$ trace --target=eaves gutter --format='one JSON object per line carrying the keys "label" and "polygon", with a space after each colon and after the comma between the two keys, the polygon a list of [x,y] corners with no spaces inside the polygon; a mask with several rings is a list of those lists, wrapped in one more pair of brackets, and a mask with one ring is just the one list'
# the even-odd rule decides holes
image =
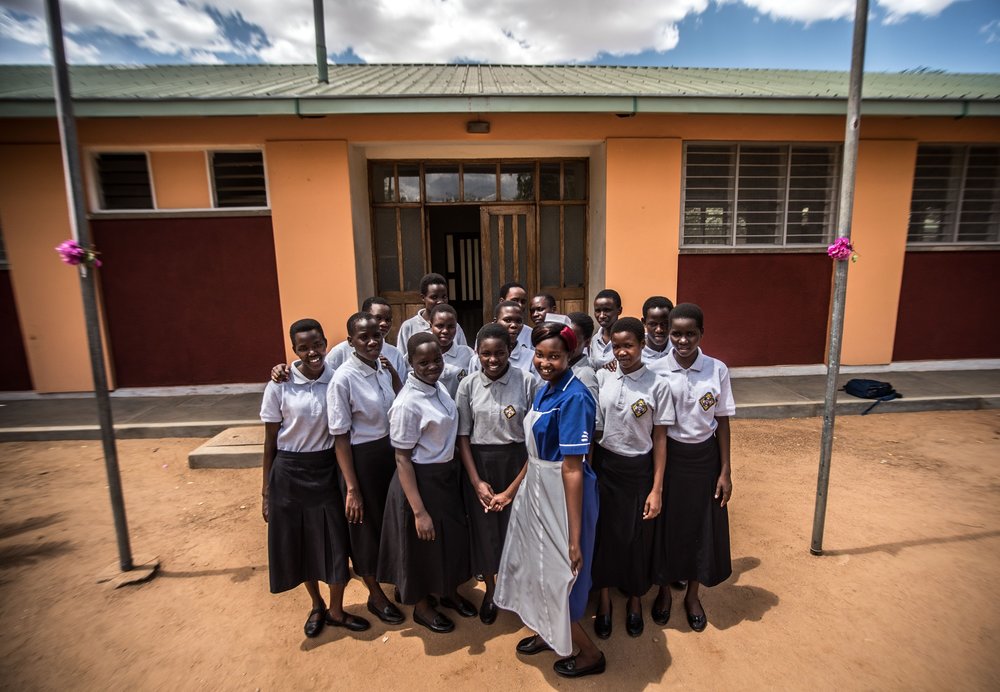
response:
{"label": "eaves gutter", "polygon": [[[815,98],[608,96],[462,96],[427,97],[388,96],[384,97],[211,98],[199,99],[74,99],[76,116],[90,118],[157,117],[268,116],[287,115],[305,117],[332,115],[486,113],[590,113],[633,114],[650,113],[776,115],[845,115],[847,100]],[[863,114],[877,116],[1000,117],[1000,99],[873,99],[863,100]],[[54,101],[39,99],[0,99],[0,118],[36,118],[55,117]]]}

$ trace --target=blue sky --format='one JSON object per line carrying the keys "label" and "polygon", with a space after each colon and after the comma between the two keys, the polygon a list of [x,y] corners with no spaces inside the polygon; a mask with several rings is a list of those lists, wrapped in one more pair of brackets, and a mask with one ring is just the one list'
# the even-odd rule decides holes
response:
{"label": "blue sky", "polygon": [[[326,0],[327,38],[331,62],[444,62],[577,63],[845,70],[849,65],[853,0],[544,0],[396,0],[378,3],[373,0]],[[87,0],[61,0],[72,63],[223,63],[246,62],[301,63],[314,60],[311,0]],[[875,72],[922,68],[961,72],[1000,72],[1000,0],[871,0],[866,68]],[[41,0],[0,0],[0,63],[40,63],[48,60]]]}

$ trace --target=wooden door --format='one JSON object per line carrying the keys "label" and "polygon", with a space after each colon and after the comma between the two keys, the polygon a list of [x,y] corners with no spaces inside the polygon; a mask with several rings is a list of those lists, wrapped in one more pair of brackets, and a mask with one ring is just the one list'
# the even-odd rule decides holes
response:
{"label": "wooden door", "polygon": [[499,289],[505,282],[517,281],[523,284],[530,295],[536,290],[538,273],[537,258],[537,237],[535,227],[535,206],[499,206],[484,206],[480,208],[482,248],[482,290],[484,322],[492,321],[494,308],[499,300]]}

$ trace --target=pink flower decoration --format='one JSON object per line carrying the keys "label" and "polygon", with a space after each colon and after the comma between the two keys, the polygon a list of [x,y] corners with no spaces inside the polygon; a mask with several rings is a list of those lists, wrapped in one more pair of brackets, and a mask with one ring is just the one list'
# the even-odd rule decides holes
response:
{"label": "pink flower decoration", "polygon": [[83,248],[74,239],[69,239],[58,245],[55,249],[64,263],[75,266],[81,264],[85,264],[89,266],[98,267],[102,266],[102,262],[97,256],[99,253],[92,248],[88,249]]}
{"label": "pink flower decoration", "polygon": [[845,261],[849,259],[854,263],[858,256],[849,238],[845,237],[839,237],[833,244],[829,245],[827,250],[828,256],[832,259],[840,261]]}

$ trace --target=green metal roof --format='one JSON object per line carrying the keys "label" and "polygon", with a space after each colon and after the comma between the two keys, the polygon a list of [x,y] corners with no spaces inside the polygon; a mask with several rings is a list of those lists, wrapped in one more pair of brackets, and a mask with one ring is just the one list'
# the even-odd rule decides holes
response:
{"label": "green metal roof", "polygon": [[[788,70],[591,66],[456,65],[387,64],[383,65],[331,65],[328,84],[318,84],[314,65],[79,66],[71,68],[72,88],[78,116],[276,114],[490,112],[614,112],[760,113],[842,114],[846,108],[848,76],[845,72]],[[865,113],[875,115],[1000,115],[1000,74],[921,73],[867,73],[864,84]],[[51,69],[45,66],[0,66],[0,116],[54,116]]]}

